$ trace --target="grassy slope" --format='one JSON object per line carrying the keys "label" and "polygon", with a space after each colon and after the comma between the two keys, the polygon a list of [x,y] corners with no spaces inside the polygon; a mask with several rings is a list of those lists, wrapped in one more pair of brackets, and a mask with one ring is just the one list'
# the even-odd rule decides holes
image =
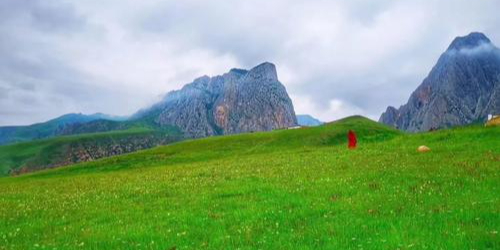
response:
{"label": "grassy slope", "polygon": [[147,128],[135,128],[131,129],[101,133],[94,133],[70,136],[65,136],[8,145],[0,146],[0,176],[8,174],[10,169],[16,169],[26,164],[30,164],[36,166],[41,165],[45,165],[56,162],[60,158],[64,156],[69,145],[74,144],[91,142],[95,144],[104,143],[108,143],[123,138],[132,138],[153,135],[161,136],[172,133],[169,131],[157,131]]}
{"label": "grassy slope", "polygon": [[[254,249],[489,249],[498,249],[499,212],[500,128],[469,127],[415,135],[403,135],[361,118],[351,118],[340,122],[315,128],[219,137],[184,142],[127,155],[19,177],[0,178],[0,249],[26,249],[38,247],[69,249],[168,249],[175,247],[179,249]],[[345,149],[345,132],[353,127],[359,135],[360,147],[352,151]],[[433,151],[423,154],[416,153],[416,146],[427,144]]]}

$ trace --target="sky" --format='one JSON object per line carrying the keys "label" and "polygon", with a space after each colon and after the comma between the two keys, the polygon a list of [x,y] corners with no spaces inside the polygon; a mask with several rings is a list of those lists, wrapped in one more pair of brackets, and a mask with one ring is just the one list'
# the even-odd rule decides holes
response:
{"label": "sky", "polygon": [[407,101],[412,91],[419,85],[454,38],[475,31],[484,32],[495,44],[500,45],[500,0],[494,0],[292,0],[230,0],[175,0],[170,1],[148,0],[84,0],[78,1],[56,0],[0,0],[0,125],[24,125],[48,120],[67,113],[93,113],[100,112],[115,115],[129,115],[158,101],[167,92],[181,87],[202,75],[213,76],[223,74],[233,68],[249,69],[263,62],[271,62],[276,65],[279,79],[285,86],[292,100],[297,114],[310,114],[324,121],[331,121],[350,115],[363,115],[376,120],[388,105],[399,106]]}

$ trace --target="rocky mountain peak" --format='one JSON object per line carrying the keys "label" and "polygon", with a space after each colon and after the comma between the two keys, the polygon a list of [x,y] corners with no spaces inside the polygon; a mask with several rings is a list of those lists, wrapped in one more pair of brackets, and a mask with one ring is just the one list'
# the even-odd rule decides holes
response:
{"label": "rocky mountain peak", "polygon": [[297,121],[291,100],[288,95],[285,88],[278,80],[275,64],[269,63],[263,63],[249,70],[239,69],[232,69],[227,73],[218,76],[197,78],[191,83],[186,85],[180,90],[170,92],[161,102],[148,109],[140,111],[133,118],[138,119],[146,117],[152,118],[158,126],[177,126],[187,137],[204,137],[214,135],[242,133],[243,132],[264,131],[295,126]]}
{"label": "rocky mountain peak", "polygon": [[199,88],[205,88],[206,86],[210,81],[210,77],[206,75],[199,77],[195,79],[192,83],[184,86],[184,88],[188,88],[192,87]]}
{"label": "rocky mountain peak", "polygon": [[448,48],[448,51],[455,50],[467,49],[471,49],[479,46],[485,44],[490,44],[491,42],[489,38],[485,35],[483,33],[477,32],[473,32],[465,36],[460,36],[455,38]]}
{"label": "rocky mountain peak", "polygon": [[267,62],[265,62],[259,65],[258,65],[251,69],[248,73],[248,77],[254,78],[255,79],[259,79],[271,81],[278,81],[277,73],[276,68],[274,64]]}
{"label": "rocky mountain peak", "polygon": [[384,123],[394,125],[396,122],[399,115],[399,111],[394,107],[389,105],[381,118],[381,121]]}
{"label": "rocky mountain peak", "polygon": [[488,114],[500,114],[500,50],[494,46],[488,38],[482,33],[474,32],[466,36],[455,38],[446,52],[443,53],[436,64],[422,83],[411,95],[407,103],[397,109],[390,107],[380,116],[380,122],[411,132],[417,132],[481,122],[485,120]]}
{"label": "rocky mountain peak", "polygon": [[239,75],[244,75],[248,73],[248,70],[236,68],[232,68],[234,69],[231,69],[229,73],[231,73]]}

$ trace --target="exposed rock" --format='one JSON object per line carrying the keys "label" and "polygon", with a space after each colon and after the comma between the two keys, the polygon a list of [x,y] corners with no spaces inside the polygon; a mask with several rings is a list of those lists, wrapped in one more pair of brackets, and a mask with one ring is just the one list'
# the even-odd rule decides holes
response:
{"label": "exposed rock", "polygon": [[152,119],[161,126],[171,125],[179,127],[188,137],[203,137],[215,135],[230,134],[258,131],[264,131],[295,126],[297,122],[292,102],[287,93],[285,88],[278,80],[275,66],[270,63],[263,63],[250,70],[234,69],[221,76],[210,77],[204,76],[196,79],[191,83],[184,86],[181,90],[173,91],[167,94],[163,101],[146,110],[141,111],[134,115],[134,119]]}
{"label": "exposed rock", "polygon": [[486,121],[488,113],[500,113],[500,50],[494,46],[483,33],[472,33],[464,37],[457,37],[451,44],[446,52],[442,54],[437,63],[423,82],[410,96],[408,103],[397,109],[390,107],[382,114],[379,121],[403,130],[414,132],[424,131]]}
{"label": "exposed rock", "polygon": [[425,152],[429,152],[431,149],[428,147],[424,145],[422,145],[418,147],[417,150],[417,151],[422,153]]}
{"label": "exposed rock", "polygon": [[391,106],[388,106],[385,112],[383,113],[381,119],[380,117],[380,121],[386,124],[390,125],[394,125],[398,119],[399,115],[399,110]]}

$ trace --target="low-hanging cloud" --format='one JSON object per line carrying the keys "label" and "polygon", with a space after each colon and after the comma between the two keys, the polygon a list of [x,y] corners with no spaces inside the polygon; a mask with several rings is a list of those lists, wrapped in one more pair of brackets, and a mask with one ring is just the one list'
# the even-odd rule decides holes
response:
{"label": "low-hanging cloud", "polygon": [[52,0],[41,1],[19,0],[3,0],[0,5],[0,125],[25,124],[46,120],[68,112],[104,112],[124,116],[152,104],[167,92],[181,87],[198,76],[223,74],[233,67],[250,68],[264,61],[276,63],[279,77],[292,97],[297,113],[308,113],[326,121],[353,114],[361,114],[376,119],[387,105],[397,106],[406,101],[410,93],[419,84],[454,37],[465,35],[472,31],[483,31],[494,43],[500,41],[500,18],[496,11],[500,6],[500,2],[492,0],[477,1],[457,0],[424,1],[420,0],[398,1],[340,0],[336,1],[316,0],[287,1],[283,0],[229,1],[216,0],[210,1],[195,0],[175,1],[146,0],[140,2],[128,0],[86,1]]}
{"label": "low-hanging cloud", "polygon": [[496,47],[490,43],[483,43],[473,48],[464,48],[454,52],[457,53],[462,54],[468,56],[473,56],[480,55],[486,53],[494,53],[498,56],[499,56],[498,51],[499,51],[497,47]]}

